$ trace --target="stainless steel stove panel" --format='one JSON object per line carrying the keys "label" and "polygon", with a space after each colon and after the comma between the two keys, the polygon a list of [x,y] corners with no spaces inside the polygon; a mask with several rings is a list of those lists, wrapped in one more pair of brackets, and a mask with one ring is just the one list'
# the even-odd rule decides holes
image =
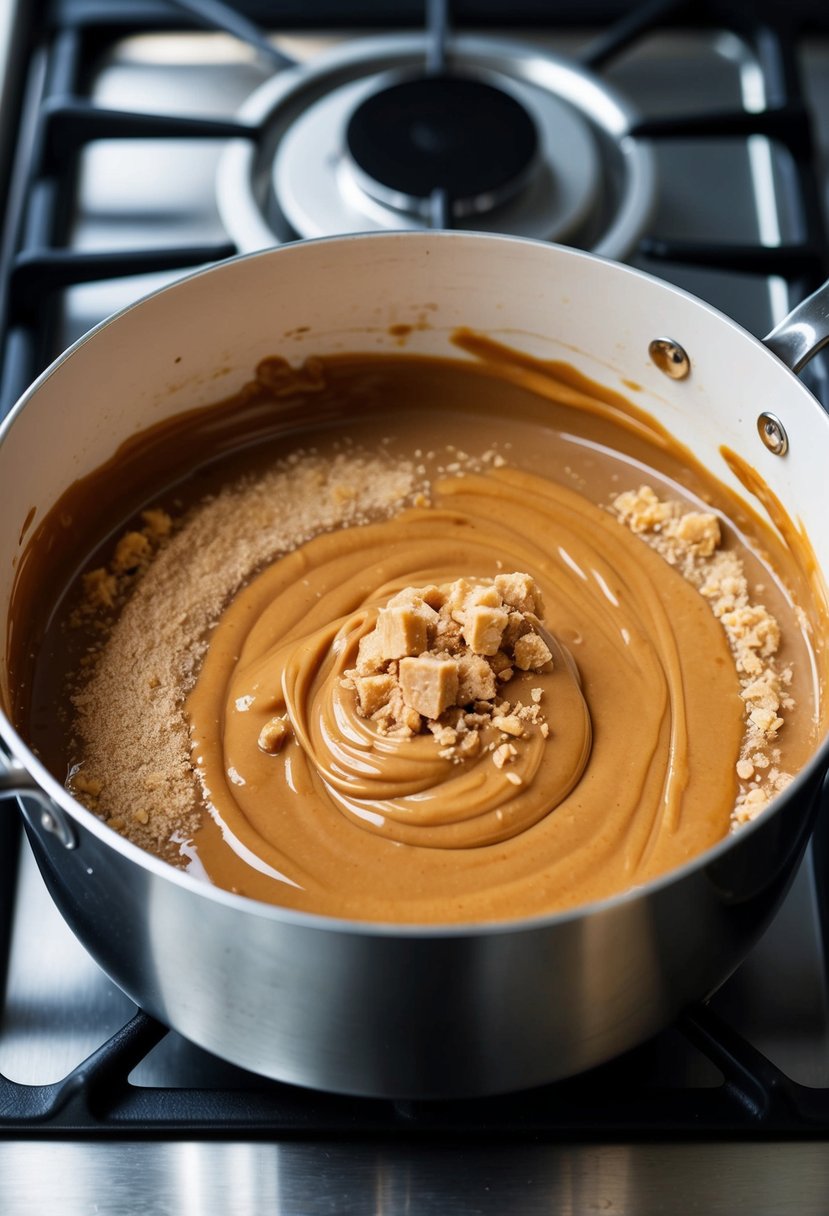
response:
{"label": "stainless steel stove panel", "polygon": [[[678,1208],[695,1206],[703,1212],[716,1212],[726,1196],[737,1206],[746,1193],[753,1195],[758,1175],[765,1181],[766,1202],[752,1203],[752,1211],[785,1211],[792,1192],[793,1170],[801,1169],[806,1182],[799,1211],[817,1210],[826,1199],[829,1171],[816,1146],[800,1145],[794,1155],[773,1150],[766,1155],[758,1144],[737,1158],[728,1145],[705,1144],[693,1149],[656,1145],[583,1147],[497,1146],[485,1152],[479,1147],[420,1150],[412,1145],[397,1153],[377,1148],[369,1171],[360,1170],[346,1147],[334,1152],[324,1163],[317,1145],[293,1146],[276,1157],[276,1169],[265,1169],[265,1177],[277,1183],[277,1211],[319,1213],[351,1211],[482,1214],[502,1212],[514,1202],[526,1213],[616,1211],[644,1216],[666,1211],[663,1181],[667,1171],[674,1178]],[[321,1167],[340,1182],[340,1196],[313,1195],[313,1175]]]}
{"label": "stainless steel stove panel", "polygon": [[[663,1216],[667,1212],[701,1212],[709,1216],[743,1210],[762,1216],[795,1211],[801,1216],[822,1216],[829,1200],[829,1156],[820,1143],[734,1145],[730,1143],[611,1145],[448,1145],[444,1147],[377,1144],[358,1154],[351,1145],[290,1142],[277,1145],[189,1142],[104,1144],[85,1156],[70,1142],[0,1146],[0,1196],[5,1216],[25,1216],[56,1210],[63,1216],[231,1216],[367,1216],[496,1216],[519,1211],[525,1216],[606,1212],[634,1216]],[[40,1180],[33,1194],[31,1179]]]}

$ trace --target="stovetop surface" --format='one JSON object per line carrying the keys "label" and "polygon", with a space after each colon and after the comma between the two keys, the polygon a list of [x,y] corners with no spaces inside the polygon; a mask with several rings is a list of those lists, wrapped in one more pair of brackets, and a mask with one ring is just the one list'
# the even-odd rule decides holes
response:
{"label": "stovetop surface", "polygon": [[[795,1119],[767,1125],[738,1086],[733,1120],[694,1124],[695,1095],[720,1091],[724,1071],[684,1028],[674,1028],[587,1079],[580,1092],[558,1086],[497,1105],[476,1126],[467,1108],[456,1119],[447,1113],[328,1100],[251,1077],[168,1033],[128,1071],[130,1086],[147,1093],[201,1090],[235,1094],[238,1124],[190,1119],[144,1134],[139,1121],[116,1132],[31,1127],[30,1134],[0,1137],[0,1206],[5,1213],[28,1212],[53,1203],[65,1211],[378,1212],[612,1210],[648,1213],[688,1207],[715,1213],[749,1202],[753,1211],[825,1211],[829,1197],[829,1160],[821,1142],[829,1128]],[[803,236],[785,152],[759,137],[752,140],[660,139],[656,145],[659,193],[647,244],[631,260],[703,297],[761,336],[786,312],[802,283],[663,259],[658,241],[787,244]],[[51,904],[25,840],[8,833],[17,861],[5,995],[0,1018],[0,1074],[23,1086],[56,1084],[130,1021],[135,1008],[92,962]],[[711,1002],[712,1014],[798,1086],[819,1092],[829,1087],[829,1019],[826,950],[818,889],[829,876],[829,848],[822,835],[808,855],[777,918],[745,962]],[[214,182],[223,140],[96,140],[81,153],[76,203],[66,226],[66,246],[89,253],[193,244],[216,246],[226,239],[215,200]],[[98,106],[229,117],[267,74],[250,50],[224,34],[168,31],[110,37],[86,74],[88,95]],[[611,63],[604,74],[648,117],[693,113],[703,96],[712,109],[757,108],[764,104],[762,75],[745,44],[728,31],[685,29],[656,33]],[[40,362],[52,357],[100,319],[181,273],[176,269],[73,285],[62,293]],[[817,162],[823,204],[829,216],[829,37],[815,35],[800,45],[799,56],[818,141]],[[596,30],[543,31],[536,26],[498,32],[557,53],[575,53]],[[628,1133],[599,1107],[601,1098],[632,1109],[651,1092],[657,1114]],[[311,57],[346,35],[296,32],[279,41],[296,58]],[[253,1124],[259,1098],[280,1112],[278,1133]],[[662,1098],[677,1091],[691,1095],[680,1132],[670,1123],[673,1105]],[[47,202],[34,196],[24,225],[35,242]],[[25,386],[8,360],[3,384],[8,398]],[[818,365],[810,383],[826,402],[826,372]],[[567,1127],[567,1101],[579,1116]],[[597,1102],[593,1126],[583,1116]],[[245,1101],[253,1114],[245,1132]]]}

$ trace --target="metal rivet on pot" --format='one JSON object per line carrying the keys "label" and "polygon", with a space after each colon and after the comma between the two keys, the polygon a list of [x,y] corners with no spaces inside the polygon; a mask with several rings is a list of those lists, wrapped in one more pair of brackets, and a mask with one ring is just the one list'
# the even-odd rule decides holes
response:
{"label": "metal rivet on pot", "polygon": [[40,815],[40,824],[42,829],[57,837],[67,850],[77,847],[77,837],[69,824],[61,814],[54,811],[49,807],[43,806]]}
{"label": "metal rivet on pot", "polygon": [[649,353],[652,360],[659,370],[672,379],[684,379],[689,375],[691,367],[690,359],[683,347],[672,339],[668,338],[658,338],[651,341],[649,345]]}
{"label": "metal rivet on pot", "polygon": [[773,414],[769,412],[762,412],[757,419],[757,426],[758,432],[764,444],[773,454],[781,456],[787,453],[789,445],[788,436],[780,420]]}

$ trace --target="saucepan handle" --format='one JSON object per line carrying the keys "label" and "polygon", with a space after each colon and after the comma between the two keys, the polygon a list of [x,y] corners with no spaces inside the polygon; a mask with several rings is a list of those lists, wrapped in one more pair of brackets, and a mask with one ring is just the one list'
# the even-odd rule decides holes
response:
{"label": "saucepan handle", "polygon": [[78,838],[70,820],[40,787],[22,763],[7,751],[6,746],[0,745],[0,802],[22,796],[35,800],[40,806],[39,824],[42,829],[57,837],[68,850],[77,847]]}
{"label": "saucepan handle", "polygon": [[766,346],[784,362],[796,374],[824,347],[829,343],[829,281],[792,310],[763,340]]}

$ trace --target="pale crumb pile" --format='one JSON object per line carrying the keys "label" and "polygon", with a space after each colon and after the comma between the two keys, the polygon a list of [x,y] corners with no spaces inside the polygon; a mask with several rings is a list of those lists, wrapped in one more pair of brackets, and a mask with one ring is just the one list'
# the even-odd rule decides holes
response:
{"label": "pale crumb pile", "polygon": [[108,564],[84,577],[84,600],[73,622],[99,625],[103,639],[89,653],[72,699],[76,711],[74,753],[79,761],[72,767],[67,785],[80,800],[141,846],[163,851],[174,828],[190,830],[196,823],[197,804],[184,702],[196,676],[209,631],[234,593],[265,564],[324,532],[389,517],[409,504],[427,502],[428,484],[419,479],[411,462],[349,449],[324,458],[312,450],[292,454],[261,475],[246,477],[196,506],[176,527],[163,511],[144,512],[143,528],[122,535]]}
{"label": "pale crumb pile", "polygon": [[753,819],[793,778],[780,769],[780,748],[773,746],[784,723],[783,712],[793,710],[795,704],[788,690],[792,681],[792,668],[779,665],[775,658],[781,639],[779,624],[763,605],[752,603],[742,562],[736,553],[719,548],[722,539],[717,516],[708,512],[687,511],[679,501],[660,500],[651,487],[644,486],[617,496],[612,505],[620,520],[671,564],[707,599],[716,618],[721,622],[733,654],[745,708],[745,734],[736,770],[741,785],[732,820],[734,827]]}
{"label": "pale crumb pile", "polygon": [[[501,770],[519,755],[516,743],[524,737],[529,724],[536,724],[545,738],[550,732],[540,708],[542,689],[531,689],[531,704],[513,703],[500,695],[517,670],[523,672],[552,671],[553,655],[543,636],[541,591],[529,575],[517,572],[471,582],[463,578],[444,585],[402,589],[379,611],[375,628],[360,640],[356,666],[344,673],[341,683],[355,692],[357,713],[373,721],[382,734],[403,738],[432,732],[440,746],[440,755],[457,763],[481,753],[481,730],[494,726],[500,733],[500,741],[490,744],[492,762]],[[507,771],[504,776],[515,785],[522,783],[518,773]]]}

